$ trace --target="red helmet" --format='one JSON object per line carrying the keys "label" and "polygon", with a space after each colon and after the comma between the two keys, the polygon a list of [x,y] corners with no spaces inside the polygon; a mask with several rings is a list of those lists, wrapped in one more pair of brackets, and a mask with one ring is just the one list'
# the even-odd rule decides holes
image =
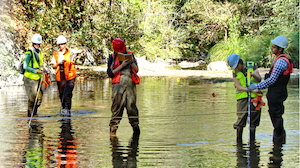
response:
{"label": "red helmet", "polygon": [[113,43],[113,48],[116,53],[120,52],[123,53],[125,52],[126,48],[125,42],[119,38],[115,38],[117,39],[113,40],[112,45]]}

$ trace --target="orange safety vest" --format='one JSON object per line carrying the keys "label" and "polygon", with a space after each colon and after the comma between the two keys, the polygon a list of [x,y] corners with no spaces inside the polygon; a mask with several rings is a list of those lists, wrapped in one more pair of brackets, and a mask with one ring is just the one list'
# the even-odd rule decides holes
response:
{"label": "orange safety vest", "polygon": [[271,74],[272,73],[275,66],[274,66],[276,61],[279,59],[284,59],[289,65],[290,66],[286,69],[288,70],[286,70],[281,74],[284,75],[288,75],[292,73],[293,71],[293,63],[292,65],[286,53],[285,53],[283,54],[282,54],[276,57],[276,59],[274,61],[273,66],[271,70]]}
{"label": "orange safety vest", "polygon": [[[76,76],[75,62],[73,61],[71,61],[71,54],[70,49],[66,48],[66,51],[64,55],[65,56],[64,69],[65,79],[68,81],[75,78]],[[60,72],[60,67],[58,66],[56,70],[56,79],[57,81],[61,81]],[[53,54],[56,61],[58,64],[59,52],[60,51],[55,51],[57,52],[53,52],[55,53]]]}
{"label": "orange safety vest", "polygon": [[[136,73],[134,69],[132,68],[131,67],[132,79],[135,84],[139,84],[140,80],[139,82],[139,78]],[[112,79],[112,83],[119,83],[121,74],[121,72],[118,72]],[[114,68],[117,68],[120,64],[118,57],[117,55],[114,62]],[[127,54],[129,54],[133,55],[133,53],[129,51],[127,51]],[[111,55],[114,57],[114,54]]]}

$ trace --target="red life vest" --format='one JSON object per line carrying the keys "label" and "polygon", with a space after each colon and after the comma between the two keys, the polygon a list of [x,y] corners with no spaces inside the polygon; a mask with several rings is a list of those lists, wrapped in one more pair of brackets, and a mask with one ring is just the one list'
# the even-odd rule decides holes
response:
{"label": "red life vest", "polygon": [[[132,79],[135,84],[139,84],[140,82],[140,80],[137,74],[133,68],[131,68]],[[112,79],[112,83],[119,83],[121,74],[121,72],[118,72]],[[119,65],[120,67],[120,63],[117,55],[114,62],[114,69],[118,67]],[[129,54],[133,55],[133,53],[129,51],[127,51],[127,54]],[[114,57],[114,54],[111,55]]]}
{"label": "red life vest", "polygon": [[288,75],[292,73],[293,71],[293,64],[291,64],[290,60],[288,58],[287,54],[285,53],[283,54],[282,54],[276,57],[276,59],[275,59],[272,67],[271,72],[272,73],[275,66],[274,66],[276,61],[279,59],[283,59],[289,64],[289,68],[288,66],[287,70],[286,70],[281,74],[284,75]]}

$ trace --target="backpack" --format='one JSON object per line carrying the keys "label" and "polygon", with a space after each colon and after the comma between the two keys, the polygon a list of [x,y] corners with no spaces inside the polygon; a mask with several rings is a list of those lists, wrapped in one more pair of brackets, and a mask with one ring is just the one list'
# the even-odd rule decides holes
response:
{"label": "backpack", "polygon": [[[21,61],[19,65],[19,69],[18,70],[20,74],[24,74],[25,73],[25,69],[23,68],[24,62],[24,61],[26,54],[25,54]],[[32,50],[27,50],[25,53],[28,51],[30,51],[31,55],[32,56],[33,54]],[[33,57],[32,57],[31,57],[30,61],[32,61]],[[33,62],[31,66],[33,69]]]}

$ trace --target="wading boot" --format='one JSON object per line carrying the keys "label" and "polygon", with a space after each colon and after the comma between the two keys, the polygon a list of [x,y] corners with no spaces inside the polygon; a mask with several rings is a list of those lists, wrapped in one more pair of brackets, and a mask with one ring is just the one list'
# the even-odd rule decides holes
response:
{"label": "wading boot", "polygon": [[32,110],[28,110],[28,112],[27,116],[30,117],[31,117]]}
{"label": "wading boot", "polygon": [[116,132],[118,128],[118,126],[110,126],[110,136],[112,137],[116,137]]}
{"label": "wading boot", "polygon": [[283,141],[283,136],[278,137],[274,136],[273,137],[273,143],[275,148],[278,147],[276,148],[281,147],[282,147]]}
{"label": "wading boot", "polygon": [[286,142],[286,135],[285,130],[284,130],[281,136],[276,136],[274,133],[273,138],[273,143],[275,147],[281,147],[283,143],[284,145]]}
{"label": "wading boot", "polygon": [[254,127],[250,127],[250,141],[254,141],[255,140],[255,136],[256,128]]}
{"label": "wading boot", "polygon": [[135,135],[139,135],[140,134],[140,130],[139,125],[135,125],[137,126],[132,126],[133,130],[133,134]]}
{"label": "wading boot", "polygon": [[39,106],[35,107],[35,108],[33,112],[33,116],[37,117],[38,115],[37,114],[37,110]]}
{"label": "wading boot", "polygon": [[236,139],[238,144],[241,144],[242,142],[242,140],[243,128],[237,128],[237,139]]}
{"label": "wading boot", "polygon": [[281,143],[286,144],[286,133],[284,129],[283,136],[283,142]]}

